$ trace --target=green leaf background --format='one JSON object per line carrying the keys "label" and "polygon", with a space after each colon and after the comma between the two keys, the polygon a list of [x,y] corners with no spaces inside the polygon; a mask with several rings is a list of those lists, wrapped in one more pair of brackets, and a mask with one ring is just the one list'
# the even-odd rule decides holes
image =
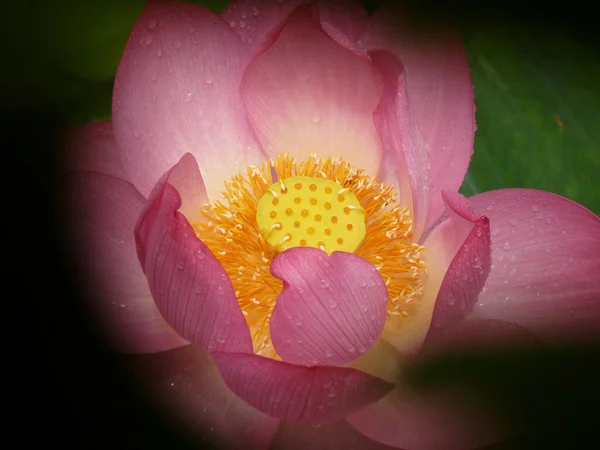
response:
{"label": "green leaf background", "polygon": [[[600,60],[597,50],[572,36],[549,27],[491,25],[470,20],[462,30],[475,88],[478,130],[476,134],[474,157],[461,191],[466,195],[507,187],[528,187],[551,191],[575,200],[596,213],[600,213],[600,115],[599,100]],[[130,30],[143,6],[143,0],[73,0],[64,2],[21,1],[5,3],[4,26],[0,31],[5,59],[9,63],[4,69],[1,94],[3,108],[22,110],[42,105],[54,109],[68,123],[74,124],[109,118],[113,76]],[[225,1],[194,1],[219,12],[224,8]]]}

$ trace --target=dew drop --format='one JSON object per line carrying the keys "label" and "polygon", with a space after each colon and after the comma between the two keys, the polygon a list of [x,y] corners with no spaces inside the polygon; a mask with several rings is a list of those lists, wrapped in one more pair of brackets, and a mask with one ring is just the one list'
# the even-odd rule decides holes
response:
{"label": "dew drop", "polygon": [[328,393],[328,397],[331,398],[335,398],[336,395],[334,391],[332,391]]}
{"label": "dew drop", "polygon": [[486,208],[486,210],[491,211],[494,209],[493,205],[488,205]]}
{"label": "dew drop", "polygon": [[320,122],[320,118],[319,116],[315,116],[312,118],[312,122],[316,124]]}
{"label": "dew drop", "polygon": [[163,52],[162,48],[159,47],[156,52],[157,57],[160,58],[162,57],[163,53]]}
{"label": "dew drop", "polygon": [[482,266],[482,262],[479,258],[475,258],[475,259],[472,264],[473,268],[480,268]]}
{"label": "dew drop", "polygon": [[493,230],[492,229],[491,235],[493,236],[497,236],[500,232],[501,231],[497,228]]}
{"label": "dew drop", "polygon": [[181,49],[182,45],[182,42],[178,40],[177,39],[174,43],[174,48],[177,50]]}
{"label": "dew drop", "polygon": [[207,75],[206,79],[205,80],[206,85],[212,85],[214,82],[214,77],[211,75]]}
{"label": "dew drop", "polygon": [[337,302],[333,301],[331,301],[329,305],[330,309],[333,309],[337,308],[338,304]]}
{"label": "dew drop", "polygon": [[229,25],[230,25],[231,28],[234,28],[236,26],[236,22],[234,21],[230,21]]}
{"label": "dew drop", "polygon": [[515,225],[517,224],[517,219],[513,218],[512,217],[509,221],[509,224],[514,226]]}
{"label": "dew drop", "polygon": [[246,11],[242,11],[240,15],[242,19],[246,19],[248,16]]}
{"label": "dew drop", "polygon": [[205,258],[205,254],[203,250],[201,249],[200,249],[195,252],[196,259],[203,259]]}
{"label": "dew drop", "polygon": [[148,23],[148,29],[154,29],[157,25],[158,22],[157,21],[154,17],[153,19],[150,19]]}
{"label": "dew drop", "polygon": [[152,34],[148,34],[145,39],[145,44],[148,45],[152,44],[153,40],[154,40],[154,36]]}
{"label": "dew drop", "polygon": [[244,29],[246,26],[246,22],[243,20],[241,20],[239,24],[240,29]]}
{"label": "dew drop", "polygon": [[322,279],[321,282],[321,287],[326,288],[330,286],[330,281],[327,279]]}
{"label": "dew drop", "polygon": [[252,15],[256,17],[257,16],[259,15],[259,11],[258,8],[254,7],[252,9]]}
{"label": "dew drop", "polygon": [[185,96],[184,98],[184,102],[187,103],[189,103],[192,99],[194,95],[192,92],[188,92]]}
{"label": "dew drop", "polygon": [[532,204],[532,210],[536,212],[539,211],[539,206],[534,204],[533,206]]}
{"label": "dew drop", "polygon": [[507,242],[505,242],[502,247],[504,247],[502,248],[506,250],[510,249],[510,244]]}

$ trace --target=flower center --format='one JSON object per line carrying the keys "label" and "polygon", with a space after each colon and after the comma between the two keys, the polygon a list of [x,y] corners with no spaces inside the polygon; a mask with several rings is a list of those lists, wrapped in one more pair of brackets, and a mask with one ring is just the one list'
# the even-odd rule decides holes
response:
{"label": "flower center", "polygon": [[266,234],[266,240],[278,251],[284,251],[290,247],[305,246],[319,248],[329,254],[336,250],[353,252],[362,241],[366,233],[365,214],[355,194],[348,188],[328,179],[302,176],[294,176],[272,184],[258,202],[257,213],[257,221],[260,231]]}
{"label": "flower center", "polygon": [[279,358],[271,342],[269,322],[277,298],[283,287],[282,281],[271,274],[270,265],[275,255],[289,248],[304,245],[320,248],[330,255],[333,251],[352,252],[373,264],[387,285],[388,297],[386,329],[400,330],[404,321],[416,314],[424,286],[425,266],[421,258],[424,248],[413,242],[412,219],[408,210],[397,204],[395,189],[390,185],[383,184],[341,159],[320,159],[315,156],[299,162],[284,154],[259,166],[248,166],[245,172],[234,176],[226,182],[222,200],[212,202],[203,208],[204,220],[192,224],[196,234],[208,247],[225,269],[233,285],[238,302],[250,329],[255,353],[268,357]]}

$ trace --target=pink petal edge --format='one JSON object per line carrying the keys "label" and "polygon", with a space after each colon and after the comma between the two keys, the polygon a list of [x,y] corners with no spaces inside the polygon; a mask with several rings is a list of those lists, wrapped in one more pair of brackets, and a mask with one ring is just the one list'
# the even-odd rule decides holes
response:
{"label": "pink petal edge", "polygon": [[[208,350],[252,352],[250,333],[238,303],[230,281],[224,269],[205,244],[196,237],[189,222],[178,210],[181,205],[181,198],[176,189],[168,183],[170,170],[155,187],[147,206],[136,225],[135,233],[139,259],[147,277],[151,292],[160,311],[167,321],[179,334],[197,346]],[[182,163],[190,162],[188,157]]]}
{"label": "pink petal edge", "polygon": [[89,307],[111,348],[128,353],[142,353],[163,351],[187,344],[165,321],[157,309],[136,255],[133,231],[137,219],[145,203],[145,199],[130,183],[106,174],[80,171],[75,171],[66,180],[68,186],[67,213],[69,222],[67,247],[73,249],[73,255],[80,271],[86,300],[90,302]]}
{"label": "pink petal edge", "polygon": [[273,345],[284,361],[296,364],[310,366],[319,364],[341,366],[347,365],[368,351],[374,344],[384,327],[388,297],[384,282],[374,266],[367,261],[350,253],[334,252],[329,256],[323,251],[313,248],[292,248],[276,256],[271,265],[271,273],[284,281],[283,291],[279,294],[272,314],[270,327]]}
{"label": "pink petal edge", "polygon": [[393,385],[382,380],[353,369],[327,366],[318,366],[308,367],[295,365],[252,354],[242,354],[218,352],[211,352],[225,382],[230,389],[255,408],[280,419],[316,425],[340,420],[356,410],[381,398],[391,390]]}
{"label": "pink petal edge", "polygon": [[[429,212],[422,211],[426,218],[423,230],[427,230],[443,213],[444,205],[438,193],[444,190],[456,192],[462,183],[472,155],[475,126],[473,92],[464,47],[454,31],[430,27],[423,27],[422,18],[411,18],[408,8],[391,2],[374,13],[364,36],[358,44],[367,51],[385,49],[394,53],[402,63],[406,79],[406,102],[410,115],[425,145],[417,148],[423,155],[413,161],[409,158],[406,162],[410,171],[418,172],[429,171],[430,191],[412,195],[418,199],[422,195],[430,195]],[[428,162],[423,166],[423,159]]]}
{"label": "pink petal edge", "polygon": [[479,194],[469,199],[476,210],[490,217],[492,246],[492,270],[471,316],[475,319],[498,319],[515,323],[530,330],[544,342],[563,343],[568,340],[592,340],[600,338],[600,218],[575,202],[551,193],[529,189],[504,189]]}
{"label": "pink petal edge", "polygon": [[[437,295],[433,312],[429,331],[424,345],[428,345],[432,340],[439,339],[460,323],[471,313],[490,271],[491,263],[490,230],[489,218],[476,213],[464,197],[456,193],[443,192],[442,195],[449,214],[449,223],[440,225],[425,243],[436,246],[436,230],[445,235],[450,244],[454,239],[462,239],[464,232],[470,228],[469,233],[454,256],[445,274]],[[452,238],[447,237],[449,232],[453,234]]]}
{"label": "pink petal edge", "polygon": [[[224,20],[237,34],[240,38],[251,50],[253,54],[259,53],[268,47],[279,32],[290,15],[299,7],[313,2],[309,0],[289,0],[282,2],[278,2],[270,0],[234,0],[229,2],[222,15]],[[316,2],[321,25],[326,33],[339,44],[351,49],[356,49],[358,40],[363,33],[368,21],[368,14],[359,2],[351,0],[327,0]]]}
{"label": "pink petal edge", "polygon": [[264,158],[255,140],[235,87],[239,86],[243,71],[250,58],[249,51],[230,28],[220,17],[197,5],[171,2],[150,2],[145,7],[135,25],[125,48],[116,76],[113,97],[113,124],[117,142],[121,148],[123,165],[129,179],[144,195],[148,195],[157,180],[186,153],[192,153],[198,161],[209,198],[217,198],[227,177],[240,171],[249,164],[256,164]]}
{"label": "pink petal edge", "polygon": [[273,44],[253,61],[245,71],[241,86],[241,96],[259,140],[268,156],[274,156],[286,151],[299,160],[307,159],[312,153],[321,158],[341,157],[370,174],[376,174],[380,162],[381,142],[374,126],[372,115],[381,95],[381,82],[378,74],[368,62],[333,41],[315,21],[309,8],[301,8],[293,14]]}
{"label": "pink petal edge", "polygon": [[408,97],[405,73],[402,63],[393,53],[383,50],[375,50],[368,53],[374,66],[381,72],[384,83],[384,91],[380,102],[374,114],[374,121],[383,143],[383,151],[382,162],[378,175],[382,182],[394,185],[398,190],[400,204],[410,208],[413,221],[413,232],[417,241],[425,227],[429,209],[430,197],[430,185],[426,145],[411,116],[411,111],[408,104]]}

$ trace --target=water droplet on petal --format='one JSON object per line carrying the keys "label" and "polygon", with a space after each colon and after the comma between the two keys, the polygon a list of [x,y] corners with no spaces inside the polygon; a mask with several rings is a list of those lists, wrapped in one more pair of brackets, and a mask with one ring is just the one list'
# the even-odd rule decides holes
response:
{"label": "water droplet on petal", "polygon": [[507,250],[510,249],[510,244],[507,242],[506,242],[502,245],[503,249]]}
{"label": "water droplet on petal", "polygon": [[174,47],[177,51],[178,50],[182,47],[182,42],[178,40],[177,39],[174,43]]}
{"label": "water droplet on petal", "polygon": [[478,268],[482,266],[482,262],[479,258],[475,258],[472,265],[474,268]]}
{"label": "water droplet on petal", "polygon": [[513,218],[512,217],[509,221],[509,224],[514,226],[515,225],[517,224],[517,219]]}
{"label": "water droplet on petal", "polygon": [[312,122],[316,124],[320,122],[320,118],[319,116],[315,116],[312,118]]}
{"label": "water droplet on petal", "polygon": [[185,102],[187,103],[191,101],[194,95],[192,92],[189,92],[185,94],[184,101]]}
{"label": "water droplet on petal", "polygon": [[157,21],[154,17],[153,19],[150,19],[148,23],[148,28],[150,29],[154,29],[157,25]]}
{"label": "water droplet on petal", "polygon": [[159,47],[156,52],[157,57],[160,58],[162,57],[163,53],[163,52],[162,48]]}
{"label": "water droplet on petal", "polygon": [[327,279],[322,279],[321,282],[321,287],[326,288],[330,286],[330,281]]}
{"label": "water droplet on petal", "polygon": [[248,16],[248,15],[246,11],[242,11],[240,15],[242,19],[246,19]]}
{"label": "water droplet on petal", "polygon": [[204,259],[205,258],[205,254],[203,250],[202,249],[198,249],[195,253],[196,258],[200,259]]}
{"label": "water droplet on petal", "polygon": [[234,28],[236,26],[236,22],[234,21],[230,21],[229,25],[230,25],[231,28]]}
{"label": "water droplet on petal", "polygon": [[486,208],[486,210],[491,211],[494,209],[493,205],[488,205]]}
{"label": "water droplet on petal", "polygon": [[539,210],[539,206],[534,204],[533,206],[532,204],[532,210],[537,212]]}
{"label": "water droplet on petal", "polygon": [[256,17],[257,16],[259,15],[259,11],[258,8],[254,7],[252,9],[252,15]]}

